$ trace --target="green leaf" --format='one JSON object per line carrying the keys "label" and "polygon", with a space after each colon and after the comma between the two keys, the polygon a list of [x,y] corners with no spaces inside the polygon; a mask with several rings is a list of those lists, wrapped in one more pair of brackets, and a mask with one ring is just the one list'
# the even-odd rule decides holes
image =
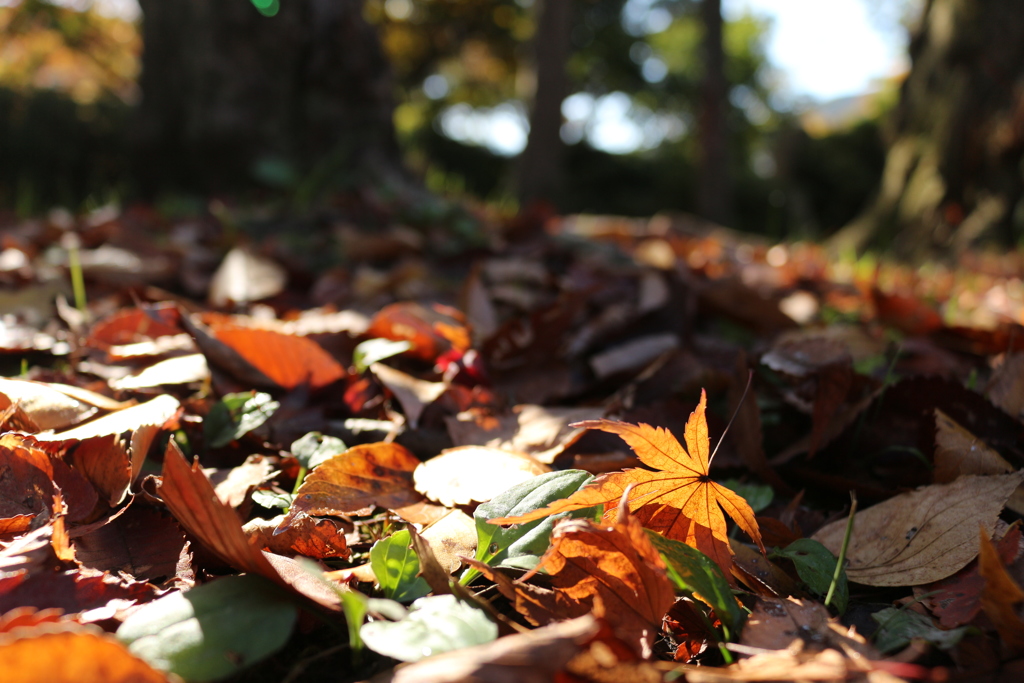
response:
{"label": "green leaf", "polygon": [[382,338],[374,338],[362,342],[356,346],[353,352],[353,363],[357,371],[362,373],[372,364],[400,354],[412,348],[411,342],[404,340],[398,341]]}
{"label": "green leaf", "polygon": [[[772,552],[771,557],[776,558],[780,557],[792,561],[800,578],[813,593],[823,597],[827,594],[835,572],[837,558],[819,542],[808,538],[803,538],[795,541],[784,549]],[[837,611],[841,614],[845,612],[849,599],[849,589],[845,569],[840,572],[834,596],[834,601]]]}
{"label": "green leaf", "polygon": [[291,444],[291,453],[298,460],[301,467],[311,470],[324,461],[347,450],[345,443],[340,439],[336,437],[322,434],[318,432],[310,432]]}
{"label": "green leaf", "polygon": [[257,489],[252,492],[252,499],[256,504],[269,509],[280,508],[286,510],[291,506],[294,500],[294,495],[287,493],[278,493],[274,491],[263,489]]}
{"label": "green leaf", "polygon": [[680,589],[699,595],[702,600],[713,607],[719,618],[732,634],[739,634],[745,618],[745,613],[734,596],[728,583],[717,564],[701,552],[683,543],[669,539],[648,529],[648,536],[654,546],[665,559],[669,569],[669,575]]}
{"label": "green leaf", "polygon": [[[517,566],[522,566],[522,558],[530,556],[539,558],[549,547],[552,529],[557,520],[567,516],[586,517],[594,515],[592,508],[552,516],[524,524],[505,527],[489,524],[488,519],[521,515],[567,497],[581,488],[594,478],[592,474],[581,470],[565,470],[542,474],[512,487],[483,504],[479,505],[474,514],[478,538],[476,560],[492,565],[504,565],[511,561]],[[466,585],[480,574],[477,570],[471,568],[466,570],[460,582]]]}
{"label": "green leaf", "polygon": [[773,490],[770,485],[742,482],[737,479],[729,479],[719,482],[744,498],[756,514],[772,503],[774,496]]}
{"label": "green leaf", "polygon": [[886,608],[870,615],[880,626],[875,635],[875,644],[884,654],[903,649],[915,638],[922,639],[942,650],[953,648],[969,632],[977,630],[967,626],[946,630],[936,628],[928,617],[909,609]]}
{"label": "green leaf", "polygon": [[413,603],[406,618],[396,622],[376,621],[365,624],[360,631],[365,645],[380,654],[403,661],[412,662],[440,653],[487,643],[496,639],[498,634],[497,625],[481,610],[475,608],[451,595],[442,595],[422,598]]}
{"label": "green leaf", "polygon": [[420,565],[415,551],[411,549],[411,536],[408,530],[403,529],[375,543],[370,550],[370,563],[381,589],[387,598],[402,602],[409,602],[426,595],[430,592],[430,587],[423,578],[418,576]]}
{"label": "green leaf", "polygon": [[130,615],[115,633],[132,653],[158,668],[172,672],[190,681],[208,681],[228,676],[272,654],[287,642],[297,617],[297,610],[280,589],[265,579],[251,574],[221,578],[185,592],[176,592],[149,603]]}
{"label": "green leaf", "polygon": [[255,429],[265,423],[279,407],[279,403],[275,401],[268,394],[254,391],[224,395],[219,403],[214,404],[204,421],[204,435],[206,443],[212,448],[222,447]]}

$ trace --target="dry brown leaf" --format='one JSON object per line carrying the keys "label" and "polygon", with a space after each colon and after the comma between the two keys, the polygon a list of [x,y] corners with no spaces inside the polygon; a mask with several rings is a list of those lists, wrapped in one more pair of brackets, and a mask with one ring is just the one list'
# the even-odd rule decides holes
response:
{"label": "dry brown leaf", "polygon": [[[938,580],[954,574],[978,554],[977,537],[973,529],[979,524],[991,532],[1008,497],[1024,480],[1024,471],[1010,474],[990,476],[962,476],[952,483],[931,485],[897,496],[856,514],[847,555],[847,576],[851,581],[874,586],[913,586]],[[813,537],[837,555],[845,533],[846,520],[838,520],[818,531]]]}
{"label": "dry brown leaf", "polygon": [[55,490],[53,466],[50,457],[31,440],[18,434],[8,433],[0,437],[0,483],[0,520],[8,520],[3,529],[3,533],[21,533],[28,530],[35,516],[49,509]]}
{"label": "dry brown leaf", "polygon": [[24,380],[0,378],[0,410],[16,404],[42,430],[62,429],[81,422],[97,414],[99,410],[96,406],[74,398],[44,383]]}
{"label": "dry brown leaf", "polygon": [[477,446],[465,446],[447,450],[417,467],[413,475],[416,489],[429,498],[448,506],[467,505],[473,502],[485,502],[512,486],[549,471],[549,467],[523,454],[492,448]]}
{"label": "dry brown leaf", "polygon": [[300,515],[323,516],[353,514],[376,505],[389,509],[400,508],[417,503],[423,497],[413,489],[412,473],[420,463],[419,459],[404,447],[394,443],[379,442],[356,446],[321,463],[308,474],[299,489],[291,509],[279,528],[283,529]]}
{"label": "dry brown leaf", "polygon": [[629,506],[645,527],[696,548],[714,560],[731,579],[732,557],[723,510],[764,550],[753,511],[743,498],[726,487],[712,481],[708,475],[710,447],[706,417],[706,395],[702,389],[700,402],[687,421],[684,433],[686,450],[669,431],[644,424],[635,425],[605,420],[586,422],[579,425],[619,434],[645,464],[657,471],[633,469],[601,476],[568,498],[521,516],[489,520],[495,524],[523,523],[557,513],[603,505],[608,519],[625,491],[631,486]]}
{"label": "dry brown leaf", "polygon": [[988,398],[995,405],[1019,420],[1024,412],[1024,353],[1009,353],[1001,366],[995,371],[987,389]]}
{"label": "dry brown leaf", "polygon": [[979,567],[980,573],[985,582],[981,597],[982,608],[991,620],[1010,654],[1017,655],[1024,653],[1024,623],[1019,614],[1019,606],[1024,600],[1024,592],[1010,576],[1001,561],[997,550],[991,541],[990,533],[982,526],[980,532]]}
{"label": "dry brown leaf", "polygon": [[[979,475],[1004,474],[1012,472],[1014,468],[996,451],[939,409],[936,409],[936,447],[933,476],[936,483],[948,483],[960,476],[968,474]],[[1024,490],[1019,486],[1007,501],[1006,506],[1018,513],[1024,513]]]}
{"label": "dry brown leaf", "polygon": [[256,518],[243,525],[242,530],[258,547],[280,555],[298,555],[316,559],[339,558],[348,558],[351,553],[345,539],[346,530],[340,521],[323,518],[301,517],[287,527],[279,534],[275,535],[275,529],[285,516],[281,515],[269,520]]}
{"label": "dry brown leaf", "polygon": [[97,629],[74,625],[43,624],[30,629],[19,630],[17,636],[0,636],[0,668],[5,683],[142,683],[170,683],[177,678],[157,670],[133,655],[117,640]]}
{"label": "dry brown leaf", "polygon": [[177,414],[181,406],[177,399],[169,395],[164,394],[148,401],[105,416],[70,430],[54,434],[37,435],[41,441],[61,441],[82,440],[101,436],[118,435],[131,431],[131,441],[132,481],[138,476],[153,439],[165,424]]}
{"label": "dry brown leaf", "polygon": [[132,481],[133,471],[129,440],[125,436],[116,434],[57,441],[40,441],[38,445],[43,450],[68,463],[85,477],[110,507],[117,507],[127,496]]}
{"label": "dry brown leaf", "polygon": [[587,407],[575,408],[563,408],[532,405],[520,405],[513,408],[512,414],[498,417],[478,417],[467,414],[446,418],[447,429],[455,446],[480,445],[524,453],[545,464],[549,464],[583,435],[585,429],[569,426],[575,422],[600,419],[605,413],[604,409]]}
{"label": "dry brown leaf", "polygon": [[805,642],[817,651],[828,647],[841,652],[854,652],[867,659],[878,659],[881,655],[851,628],[846,627],[831,618],[828,611],[822,604],[810,600],[790,598],[783,599],[761,598],[757,602],[742,631],[740,642],[744,646],[764,650],[783,650],[790,647],[795,641]]}
{"label": "dry brown leaf", "polygon": [[548,572],[552,589],[549,595],[520,582],[513,583],[498,572],[484,570],[484,565],[472,563],[490,578],[504,577],[497,582],[500,590],[528,620],[537,625],[555,620],[581,616],[597,608],[612,623],[617,636],[647,656],[663,617],[675,601],[674,588],[666,573],[663,561],[648,539],[641,521],[629,514],[624,501],[617,511],[617,519],[611,527],[604,527],[585,519],[563,519],[554,527],[551,546],[535,570]]}
{"label": "dry brown leaf", "polygon": [[419,419],[424,409],[442,395],[447,390],[448,386],[445,382],[431,382],[419,379],[381,363],[373,363],[370,367],[371,372],[393,393],[402,407],[407,422],[410,428],[416,429],[419,424]]}
{"label": "dry brown leaf", "polygon": [[218,500],[213,487],[197,462],[190,467],[173,440],[169,440],[165,454],[162,482],[157,491],[179,523],[194,537],[225,562],[236,569],[259,574],[283,586],[291,589],[325,607],[338,610],[338,597],[334,592],[289,558],[264,552],[243,532],[241,523],[235,511]]}
{"label": "dry brown leaf", "polygon": [[478,540],[475,520],[460,510],[456,509],[451,511],[432,523],[422,531],[421,538],[429,544],[438,563],[450,574],[461,566],[463,557],[474,557]]}

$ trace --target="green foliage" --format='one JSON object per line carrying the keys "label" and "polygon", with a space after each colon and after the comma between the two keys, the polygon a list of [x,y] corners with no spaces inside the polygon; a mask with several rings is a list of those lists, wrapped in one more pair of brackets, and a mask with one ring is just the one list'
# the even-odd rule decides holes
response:
{"label": "green foliage", "polygon": [[225,395],[218,403],[213,405],[203,424],[205,441],[210,448],[222,447],[241,437],[265,423],[276,411],[280,404],[272,399],[270,395],[260,392],[251,391]]}
{"label": "green foliage", "polygon": [[251,574],[221,578],[185,592],[176,592],[145,605],[128,617],[115,634],[132,653],[158,668],[172,672],[190,681],[210,681],[230,675],[274,653],[288,640],[297,617],[297,610],[280,589],[265,579]]}
{"label": "green foliage", "polygon": [[876,646],[885,654],[904,649],[912,639],[921,639],[943,650],[947,650],[955,646],[965,635],[977,629],[965,626],[945,630],[937,628],[927,616],[909,609],[886,608],[872,614],[872,619],[878,623],[879,627],[874,637]]}
{"label": "green foliage", "polygon": [[339,438],[311,431],[291,444],[290,450],[293,456],[298,460],[301,467],[310,470],[326,460],[347,450],[345,443]]}
{"label": "green foliage", "polygon": [[[509,565],[523,567],[525,562],[533,565],[550,545],[550,535],[556,522],[563,517],[593,517],[597,509],[591,508],[551,516],[528,523],[505,527],[489,524],[488,519],[521,515],[570,496],[593,479],[593,475],[581,470],[565,470],[543,474],[512,487],[486,503],[479,505],[474,514],[478,538],[476,560],[494,566]],[[478,570],[469,567],[463,575],[461,583],[468,584],[480,574]]]}
{"label": "green foliage", "polygon": [[370,550],[370,564],[381,590],[387,598],[401,602],[409,602],[426,595],[430,592],[430,587],[422,577],[418,576],[420,566],[418,557],[411,547],[411,536],[408,530],[403,529],[375,543]]}
{"label": "green foliage", "polygon": [[[828,592],[835,573],[837,558],[819,542],[808,538],[803,538],[795,541],[783,549],[772,552],[770,556],[787,559],[793,562],[798,575],[813,593],[824,597]],[[836,608],[840,614],[845,612],[849,599],[849,589],[845,570],[841,570],[833,598]]]}
{"label": "green foliage", "polygon": [[734,596],[720,568],[708,557],[694,548],[683,543],[669,539],[647,529],[648,537],[665,560],[669,570],[669,575],[680,589],[692,593],[708,604],[712,606],[725,627],[727,637],[738,635],[745,620],[745,613]]}
{"label": "green foliage", "polygon": [[412,604],[406,617],[396,622],[376,621],[363,625],[360,632],[361,637],[366,646],[380,654],[403,661],[412,662],[440,653],[487,643],[496,639],[498,635],[497,625],[481,610],[471,606],[452,595],[442,595],[422,598]]}
{"label": "green foliage", "polygon": [[719,482],[720,483],[743,497],[751,507],[755,513],[765,509],[772,501],[774,497],[774,492],[770,485],[742,482],[736,479],[729,479]]}

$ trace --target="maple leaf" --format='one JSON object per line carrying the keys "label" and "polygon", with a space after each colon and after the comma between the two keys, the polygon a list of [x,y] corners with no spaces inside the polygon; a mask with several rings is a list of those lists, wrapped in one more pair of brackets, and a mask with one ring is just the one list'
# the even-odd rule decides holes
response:
{"label": "maple leaf", "polygon": [[710,479],[708,473],[710,461],[710,443],[706,418],[706,393],[702,390],[700,402],[687,421],[684,432],[685,449],[668,430],[641,423],[636,425],[612,420],[583,421],[572,426],[598,429],[617,434],[630,446],[642,462],[657,471],[634,468],[601,476],[568,498],[520,516],[488,520],[493,524],[524,523],[555,514],[603,504],[606,519],[614,514],[616,504],[628,487],[632,486],[628,506],[645,527],[698,549],[717,563],[727,577],[731,577],[732,556],[723,510],[765,551],[753,510],[743,497]]}

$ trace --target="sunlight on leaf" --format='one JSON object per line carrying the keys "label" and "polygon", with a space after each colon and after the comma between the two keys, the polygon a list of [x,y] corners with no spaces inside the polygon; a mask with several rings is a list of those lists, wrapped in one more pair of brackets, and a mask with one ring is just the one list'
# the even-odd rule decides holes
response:
{"label": "sunlight on leaf", "polygon": [[403,529],[375,543],[370,550],[370,564],[379,585],[386,597],[401,602],[409,602],[426,595],[431,591],[426,581],[418,575],[420,568],[419,559],[411,547],[412,540],[409,531]]}

